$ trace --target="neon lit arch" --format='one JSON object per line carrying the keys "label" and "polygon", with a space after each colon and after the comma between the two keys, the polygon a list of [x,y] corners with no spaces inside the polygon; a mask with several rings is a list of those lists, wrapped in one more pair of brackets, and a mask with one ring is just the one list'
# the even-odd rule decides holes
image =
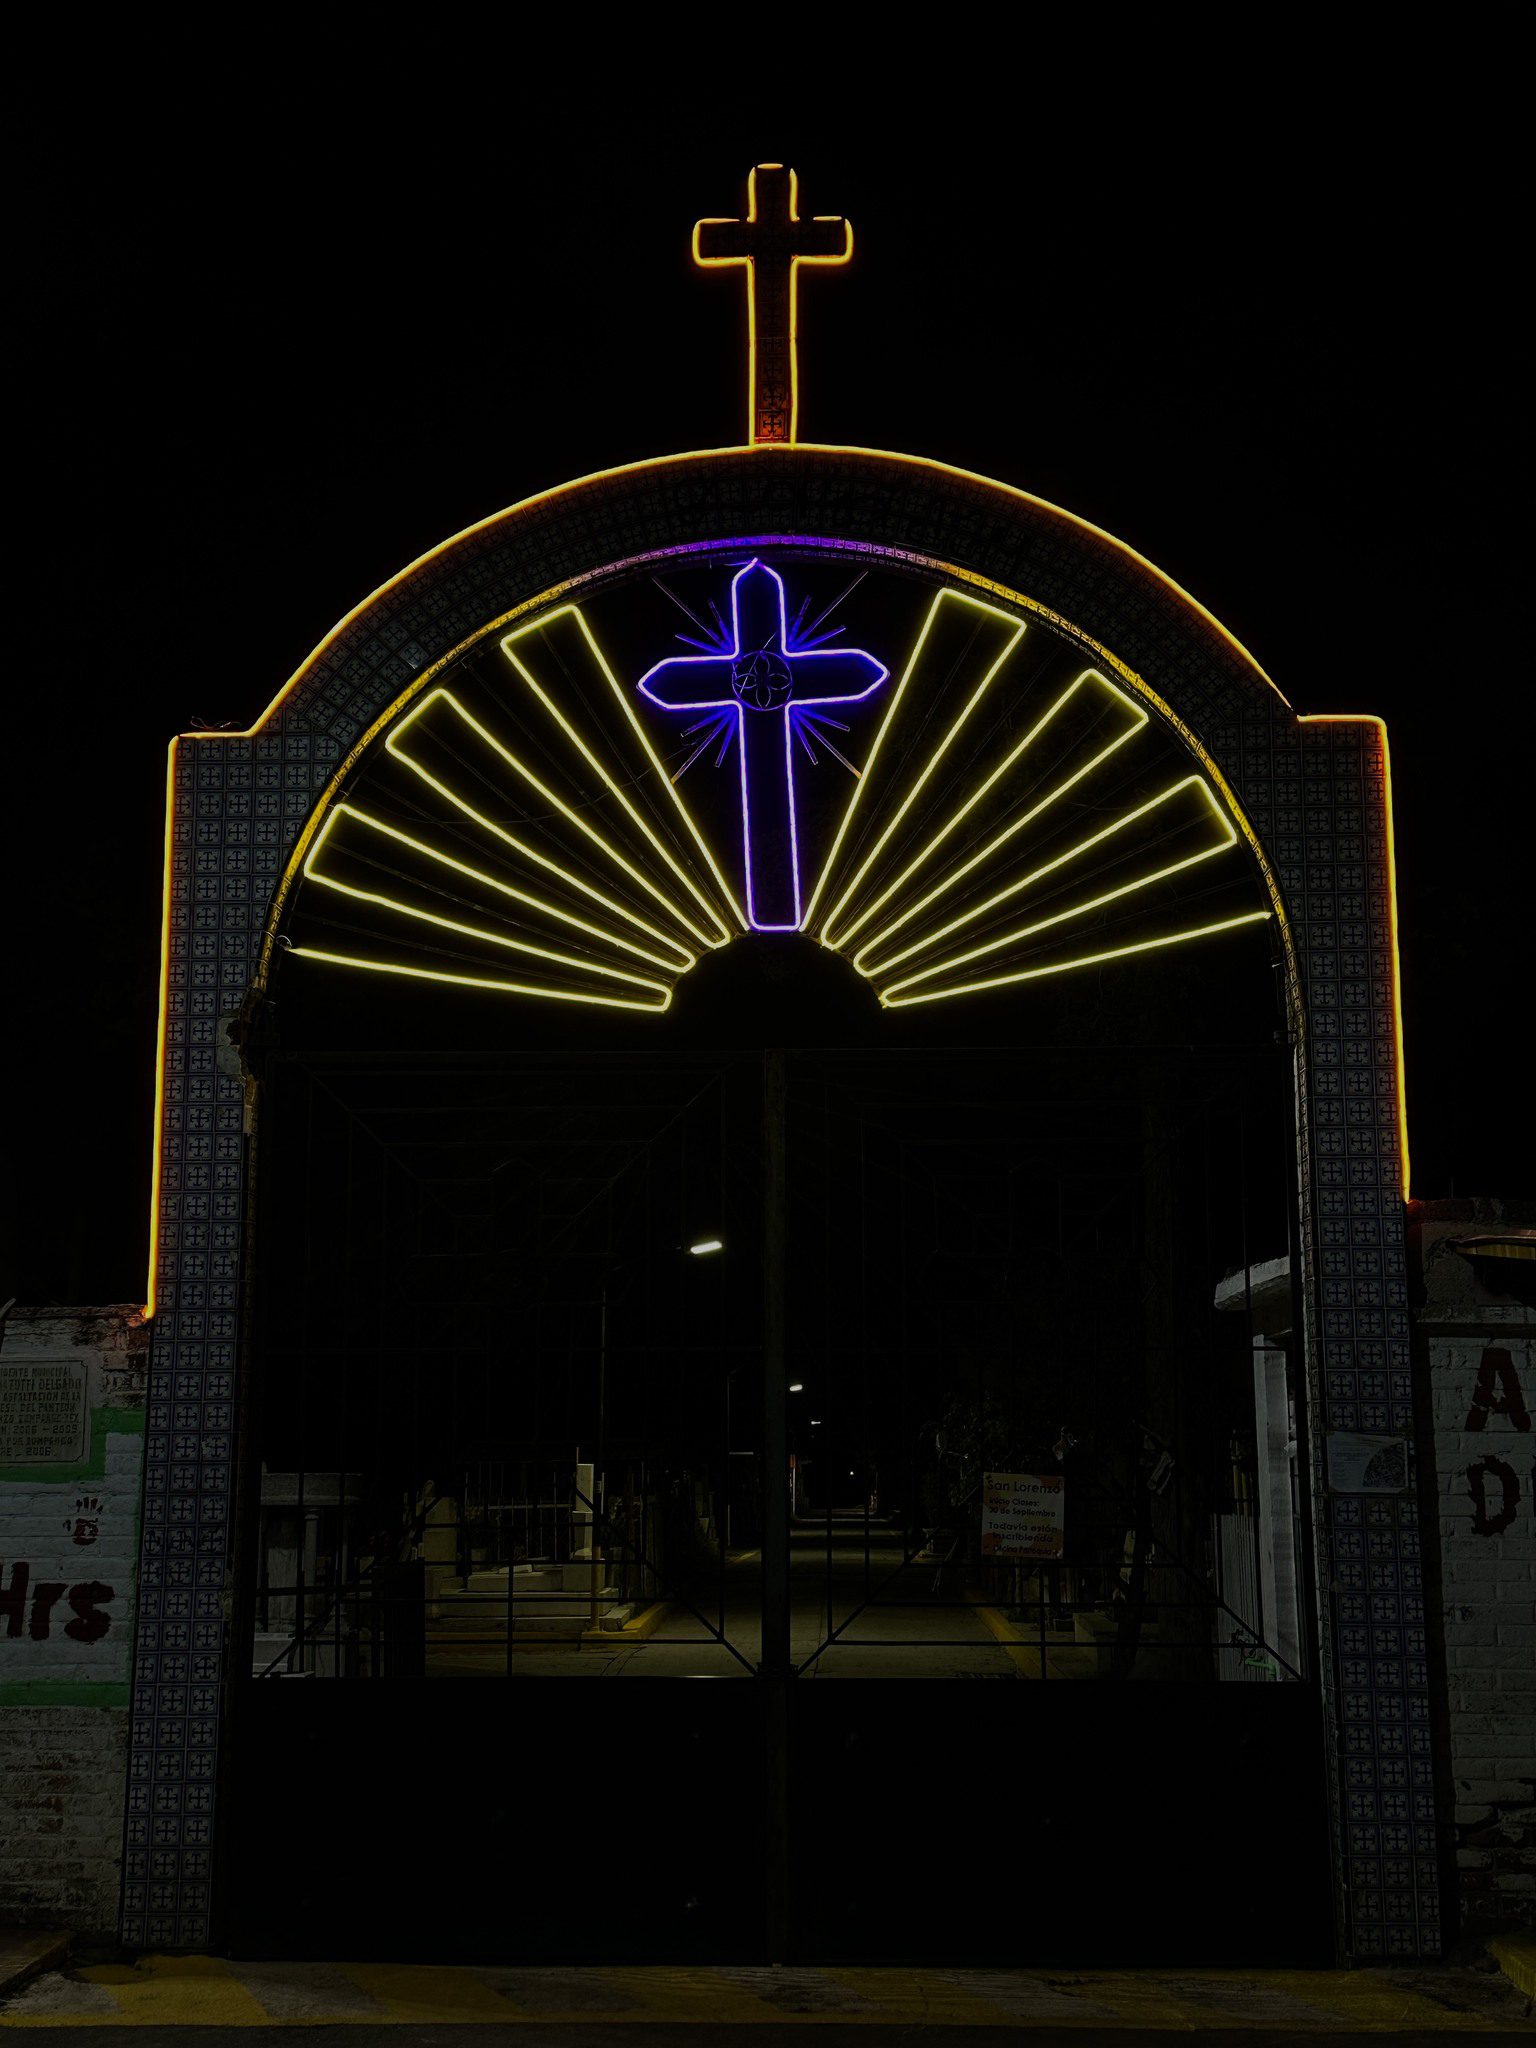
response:
{"label": "neon lit arch", "polygon": [[[153,1315],[156,1300],[163,1170],[171,940],[169,887],[174,855],[175,791],[180,751],[257,739],[283,722],[330,654],[382,609],[474,545],[614,485],[667,479],[673,474],[772,464],[785,471],[807,464],[854,462],[909,478],[966,487],[1072,536],[1084,549],[1115,561],[1131,580],[1148,586],[1221,644],[1236,665],[1283,708],[1289,703],[1248,651],[1206,608],[1137,552],[1083,519],[1015,487],[927,458],[828,444],[766,445],[745,451],[738,448],[704,451],[624,465],[540,493],[461,531],[392,577],[338,621],[250,727],[237,731],[178,734],[168,750],[165,856],[167,882],[162,920],[147,1313]],[[1290,1005],[1299,1016],[1303,1001],[1280,890],[1260,841],[1222,769],[1184,718],[1110,649],[1067,622],[1060,612],[955,559],[925,558],[955,582],[1037,613],[1078,636],[1096,660],[1158,710],[1196,754],[1261,865],[1286,943]],[[491,632],[506,628],[591,585],[600,572],[590,569],[520,601],[496,619],[455,642],[412,687],[409,695]],[[1387,867],[1392,935],[1391,990],[1394,1041],[1398,1054],[1397,1120],[1402,1190],[1408,1187],[1408,1143],[1403,1085],[1400,979],[1397,968],[1395,866]],[[1385,729],[1380,720],[1363,713],[1357,719],[1299,717],[1297,724],[1359,725],[1375,736],[1386,772],[1383,789],[1387,833],[1391,828]],[[321,817],[320,806],[307,817],[273,905],[279,906]],[[394,702],[382,708],[348,749],[342,773],[395,715]],[[268,920],[255,978],[265,983],[276,916]],[[686,555],[709,543],[684,543],[663,552]],[[743,545],[765,545],[783,535],[745,537]],[[621,569],[640,558],[625,557],[607,566]],[[911,552],[898,547],[887,551],[896,559]]]}
{"label": "neon lit arch", "polygon": [[[1385,1367],[1406,1344],[1389,1293],[1400,1257],[1406,1168],[1388,754],[1377,719],[1301,719],[1227,631],[1133,551],[1021,491],[915,458],[799,445],[724,450],[639,464],[541,494],[436,549],[343,619],[248,732],[195,734],[173,742],[169,758],[150,1307],[156,1313],[155,1400],[191,1384],[228,1384],[236,1337],[245,1192],[240,1083],[214,1068],[214,1023],[267,981],[283,906],[325,827],[363,753],[469,650],[586,598],[629,569],[778,545],[845,548],[872,562],[911,566],[1026,625],[1043,624],[1081,650],[1082,663],[1178,742],[1256,866],[1279,940],[1296,1054],[1305,1346],[1314,1429],[1385,1426]],[[853,901],[862,852],[805,920],[832,919],[832,940],[858,954],[900,910],[884,873]],[[223,827],[258,778],[268,777],[270,867],[261,870]],[[205,1225],[193,1211],[212,1172],[227,1218]],[[172,1939],[195,1945],[205,1938],[205,1909],[189,1904]],[[922,843],[897,862],[920,883],[929,875]],[[453,608],[472,568],[475,617]],[[135,1727],[135,1748],[152,1759],[154,1736]],[[201,1524],[202,1491],[177,1509]],[[1359,1260],[1349,1280],[1333,1279],[1338,1259]],[[642,980],[655,963],[620,952]],[[764,516],[745,534],[743,506]],[[633,944],[667,953],[633,928]],[[209,833],[229,852],[204,853]]]}

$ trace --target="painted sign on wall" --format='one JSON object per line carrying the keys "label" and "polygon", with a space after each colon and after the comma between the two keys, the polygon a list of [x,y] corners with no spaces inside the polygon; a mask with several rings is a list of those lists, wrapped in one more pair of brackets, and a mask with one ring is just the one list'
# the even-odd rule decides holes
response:
{"label": "painted sign on wall", "polygon": [[143,1441],[142,1386],[147,1333],[137,1310],[22,1310],[8,1318],[0,1369],[0,1701],[8,1706],[126,1706],[130,1671]]}

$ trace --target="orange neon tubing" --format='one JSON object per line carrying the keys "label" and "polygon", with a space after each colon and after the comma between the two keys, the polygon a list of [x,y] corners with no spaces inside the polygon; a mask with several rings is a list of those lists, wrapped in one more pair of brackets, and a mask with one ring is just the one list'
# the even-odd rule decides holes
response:
{"label": "orange neon tubing", "polygon": [[[790,390],[789,434],[786,441],[762,441],[758,435],[758,353],[756,259],[753,255],[708,257],[701,253],[700,232],[704,227],[752,225],[757,221],[757,172],[786,169],[780,162],[765,162],[754,166],[748,175],[748,210],[744,222],[738,217],[704,217],[694,224],[691,246],[693,262],[700,268],[746,267],[749,335],[748,382],[748,444],[754,446],[797,446],[799,401],[797,306],[798,270],[803,263],[825,268],[846,265],[853,255],[854,237],[851,221],[840,215],[812,216],[813,221],[825,223],[839,222],[845,229],[845,245],[840,255],[792,255],[789,264],[787,332]],[[799,224],[797,173],[789,167],[789,224]]]}

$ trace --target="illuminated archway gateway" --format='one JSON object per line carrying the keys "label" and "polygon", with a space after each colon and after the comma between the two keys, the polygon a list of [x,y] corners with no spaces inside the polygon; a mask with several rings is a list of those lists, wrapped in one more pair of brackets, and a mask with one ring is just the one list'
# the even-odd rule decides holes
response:
{"label": "illuminated archway gateway", "polygon": [[[1241,926],[1268,925],[1286,990],[1298,1103],[1295,1158],[1322,1664],[1341,1952],[1360,1957],[1438,1952],[1435,1812],[1414,1487],[1368,1495],[1329,1485],[1331,1435],[1412,1436],[1403,1257],[1406,1171],[1388,750],[1380,720],[1298,715],[1230,634],[1163,575],[1110,536],[1013,488],[911,456],[796,442],[795,269],[851,253],[846,223],[799,221],[792,173],[756,171],[744,222],[699,224],[698,257],[747,266],[752,340],[751,445],[661,458],[572,482],[482,522],[408,568],[342,620],[247,734],[187,734],[171,744],[150,1305],[154,1334],[123,1936],[129,1944],[198,1946],[210,1941],[247,1233],[247,1159],[256,1089],[231,1052],[230,1025],[275,975],[372,974],[380,983],[460,983],[495,999],[629,1011],[636,1044],[656,1043],[676,987],[706,953],[798,930],[843,956],[889,1010],[950,1001],[1027,1003],[1032,982],[1171,946],[1222,947]],[[392,779],[417,799],[411,823],[387,798]]]}

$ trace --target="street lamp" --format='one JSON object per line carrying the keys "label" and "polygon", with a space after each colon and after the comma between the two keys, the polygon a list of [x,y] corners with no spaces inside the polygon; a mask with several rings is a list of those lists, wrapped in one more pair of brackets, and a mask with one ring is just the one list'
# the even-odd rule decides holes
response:
{"label": "street lamp", "polygon": [[723,1239],[715,1238],[706,1238],[690,1244],[687,1249],[691,1256],[699,1257],[723,1251],[724,1247]]}

